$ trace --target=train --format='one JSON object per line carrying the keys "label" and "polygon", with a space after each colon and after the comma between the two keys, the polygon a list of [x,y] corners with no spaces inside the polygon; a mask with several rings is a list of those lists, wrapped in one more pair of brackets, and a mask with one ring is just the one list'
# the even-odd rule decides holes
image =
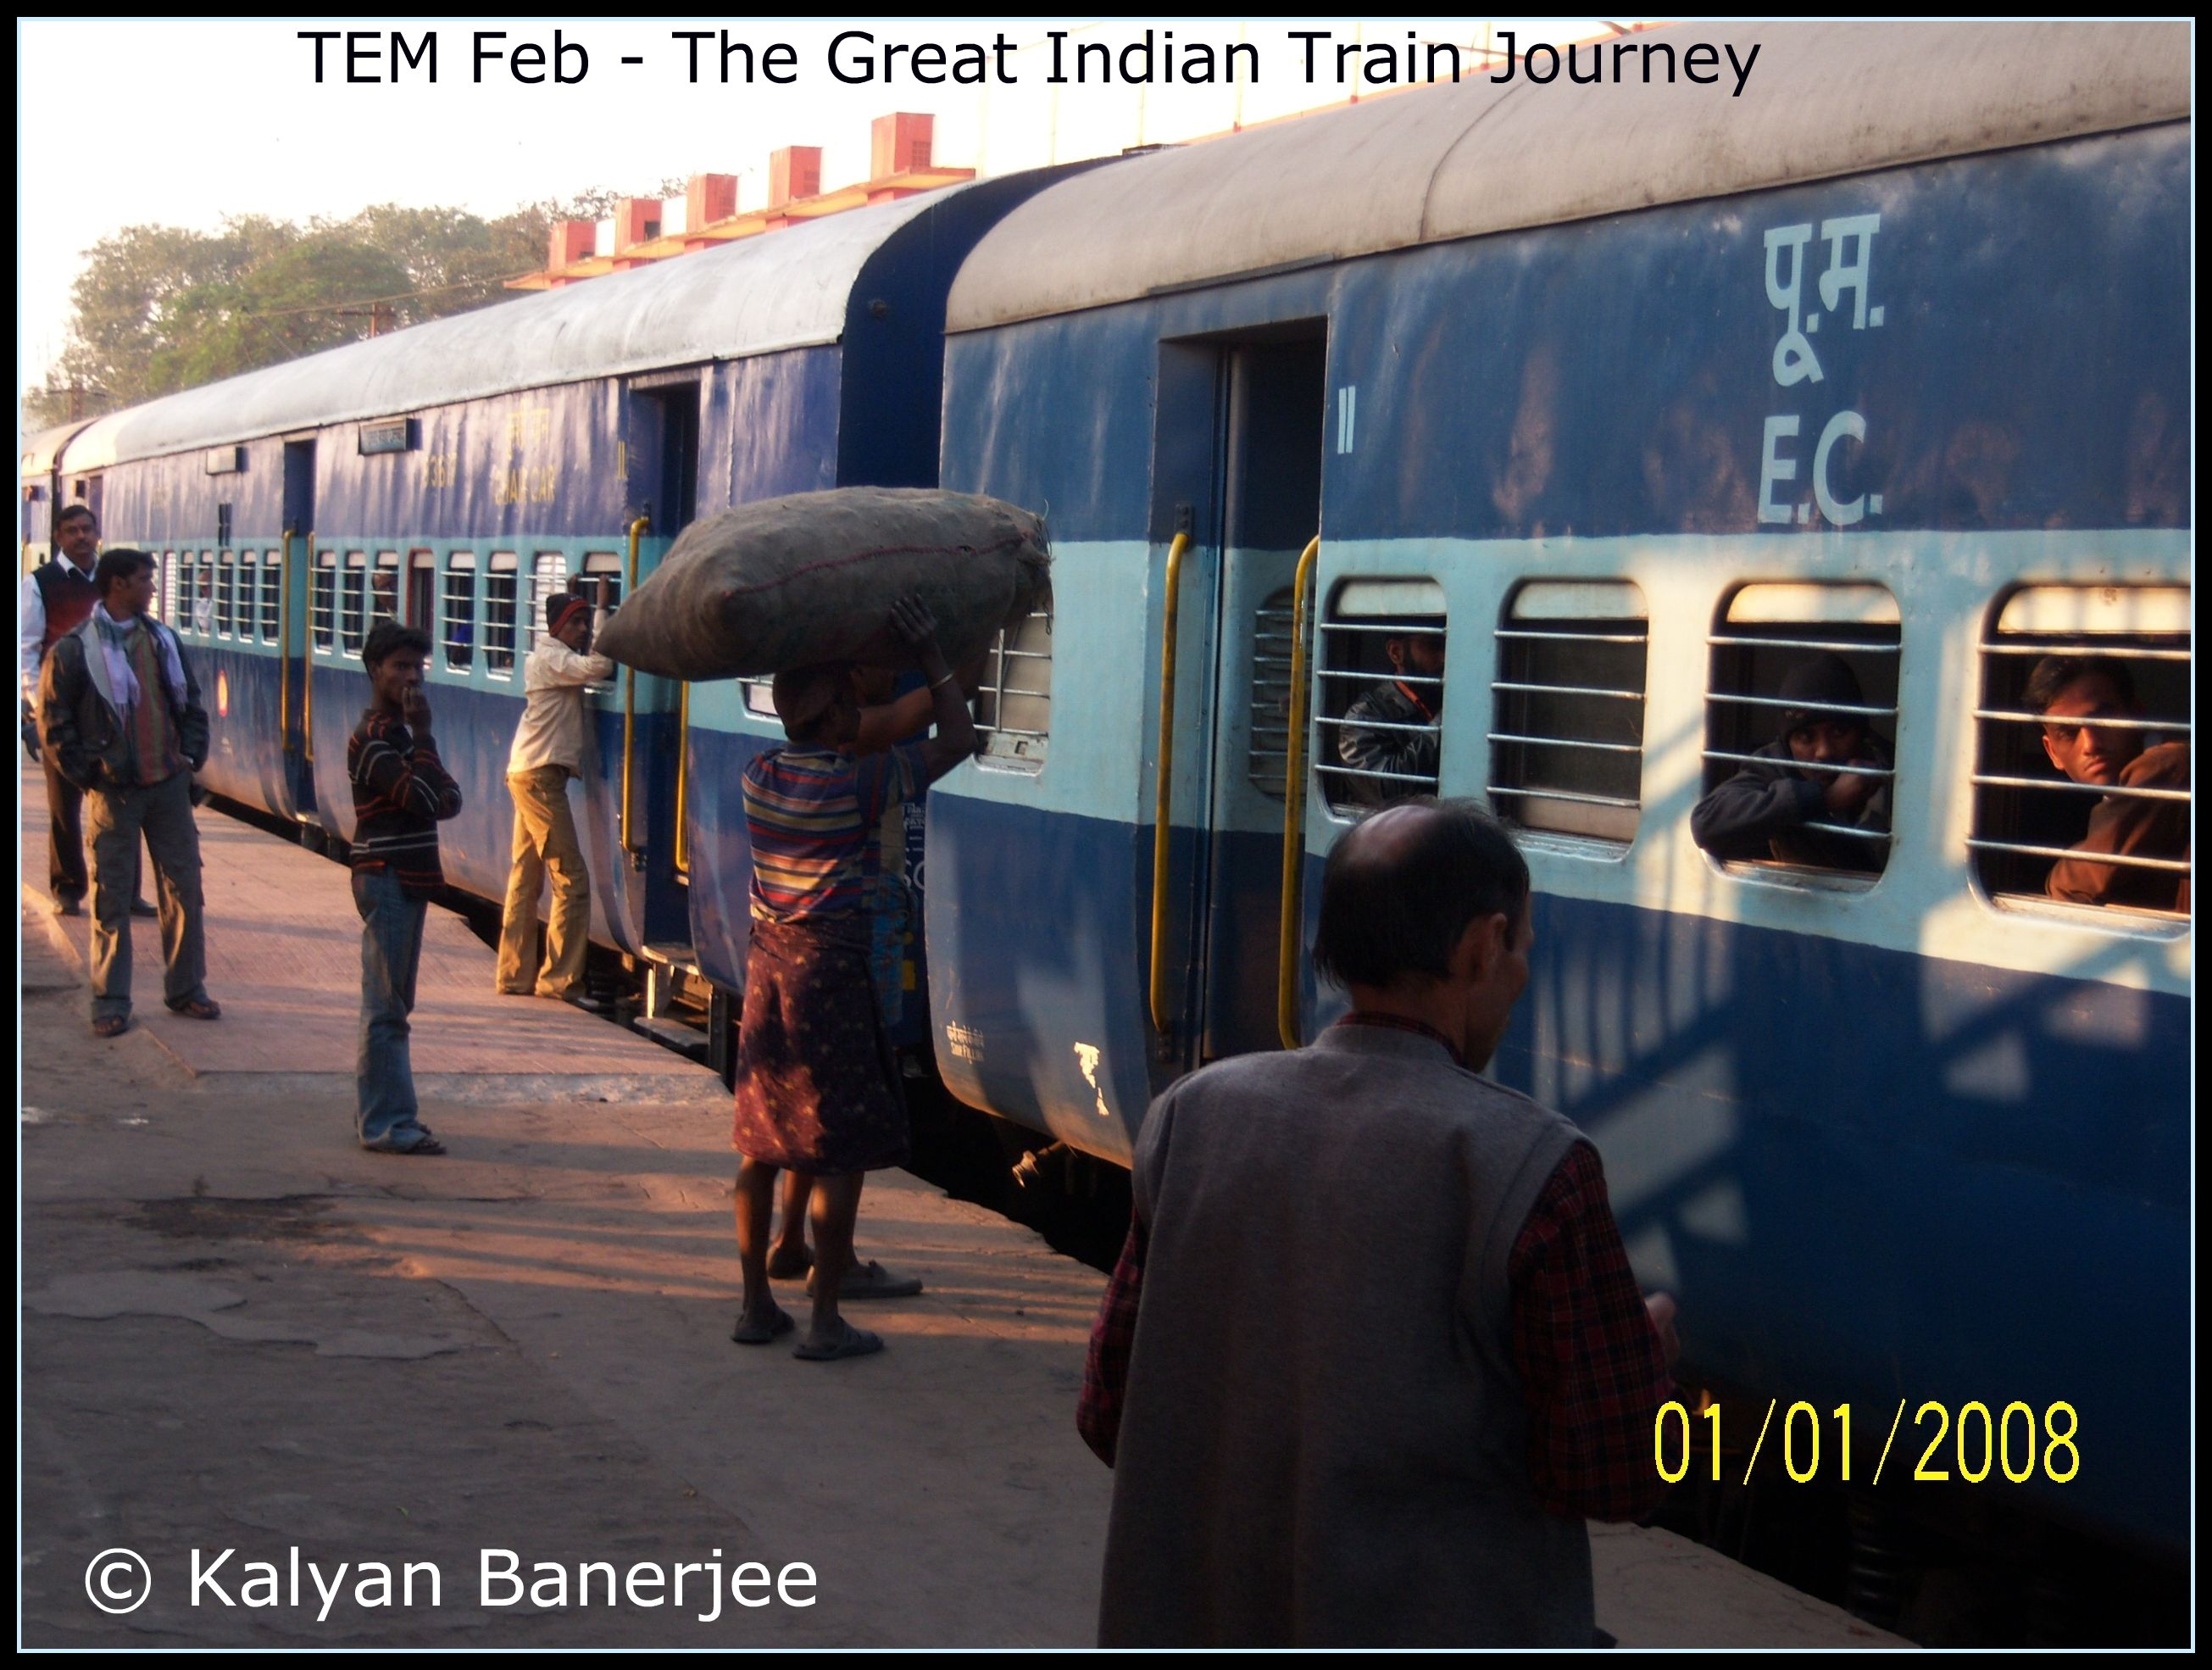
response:
{"label": "train", "polygon": [[[380,613],[428,629],[441,742],[468,805],[444,837],[451,882],[497,898],[509,856],[503,765],[541,597],[587,575],[634,590],[693,517],[769,495],[843,485],[943,485],[1048,511],[1055,546],[1052,606],[1001,633],[978,704],[981,754],[934,789],[908,832],[921,919],[900,1044],[966,1106],[1124,1163],[1151,1098],[1204,1061],[1306,1041],[1343,1007],[1306,966],[1327,851],[1376,799],[1409,791],[1485,797],[1517,831],[1535,882],[1534,975],[1493,1071],[1571,1117],[1595,1141],[1638,1278],[1680,1296],[1689,1371],[1762,1404],[1855,1412],[1854,1460],[1955,1482],[2171,1558],[2188,1540],[2191,923],[2187,911],[2065,905],[2042,896],[2027,667],[2060,649],[2123,659],[2159,732],[2190,734],[2191,121],[2185,24],[1697,24],[1649,44],[1764,49],[1739,97],[1665,74],[1598,89],[1468,78],[1190,145],[949,188],[406,330],[33,437],[22,455],[27,558],[64,503],[92,503],[107,539],[161,555],[161,613],[185,633],[212,697],[214,790],[345,839],[344,738],[367,696],[356,649]],[[581,788],[596,941],[729,997],[744,980],[749,859],[736,789],[745,759],[781,736],[761,688],[623,674],[590,698],[599,754]],[[1812,653],[1844,659],[1893,756],[1893,819],[1863,868],[1714,859],[1690,838],[1697,798],[1772,732],[1782,674]],[[1439,643],[1435,767],[1364,783],[1338,741],[1405,634]]]}

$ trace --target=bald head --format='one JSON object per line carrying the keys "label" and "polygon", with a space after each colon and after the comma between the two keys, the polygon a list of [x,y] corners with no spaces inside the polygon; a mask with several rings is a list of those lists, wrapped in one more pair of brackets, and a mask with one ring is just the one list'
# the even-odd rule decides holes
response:
{"label": "bald head", "polygon": [[1526,913],[1529,892],[1528,867],[1503,826],[1474,801],[1421,798],[1400,803],[1359,823],[1339,841],[1327,862],[1314,958],[1318,972],[1340,985],[1389,988],[1409,980],[1446,978],[1454,949],[1471,922],[1499,914],[1517,925]]}

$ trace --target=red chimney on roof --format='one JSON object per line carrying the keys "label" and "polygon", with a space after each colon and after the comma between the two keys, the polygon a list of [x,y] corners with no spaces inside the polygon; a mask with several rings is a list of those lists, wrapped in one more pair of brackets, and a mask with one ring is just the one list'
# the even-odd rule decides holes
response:
{"label": "red chimney on roof", "polygon": [[550,270],[557,271],[592,255],[594,250],[595,224],[590,221],[557,220],[551,222],[548,265]]}
{"label": "red chimney on roof", "polygon": [[796,199],[819,195],[821,189],[821,148],[813,146],[795,146],[779,149],[770,155],[768,207],[777,208]]}
{"label": "red chimney on roof", "polygon": [[737,212],[738,180],[736,175],[705,174],[692,176],[686,186],[686,233],[694,235],[713,222],[730,217]]}
{"label": "red chimney on roof", "polygon": [[933,143],[933,115],[927,113],[899,113],[875,118],[872,125],[872,180],[896,174],[931,168]]}

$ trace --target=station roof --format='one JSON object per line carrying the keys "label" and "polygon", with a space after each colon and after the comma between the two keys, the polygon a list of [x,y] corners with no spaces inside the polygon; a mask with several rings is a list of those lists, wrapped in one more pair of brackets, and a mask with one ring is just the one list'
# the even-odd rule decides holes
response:
{"label": "station roof", "polygon": [[[975,330],[1270,271],[2173,119],[2191,114],[2189,25],[2097,21],[2070,23],[1721,22],[1665,27],[1603,42],[1605,84],[1492,82],[1484,72],[1086,173],[1045,191],[1004,219],[979,243],[950,294],[948,331]],[[1671,46],[1676,59],[1700,43],[1715,47],[1722,80],[1711,87],[1637,80],[1643,46]],[[1760,53],[1738,98],[1725,46],[1745,57],[1755,42]],[[1630,80],[1613,81],[1616,47]]]}
{"label": "station roof", "polygon": [[97,420],[68,447],[67,467],[83,469],[532,388],[836,342],[843,332],[850,292],[866,261],[899,229],[948,196],[934,192],[851,210],[685,257],[444,318],[149,402]]}

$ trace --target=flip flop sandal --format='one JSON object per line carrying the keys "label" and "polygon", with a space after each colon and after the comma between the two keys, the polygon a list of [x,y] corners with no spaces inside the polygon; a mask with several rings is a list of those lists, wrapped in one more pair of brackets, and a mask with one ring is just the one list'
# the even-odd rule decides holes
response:
{"label": "flip flop sandal", "polygon": [[793,1331],[796,1320],[778,1307],[772,1321],[767,1324],[747,1324],[741,1314],[731,1336],[732,1342],[743,1345],[765,1344]]}
{"label": "flip flop sandal", "polygon": [[441,1141],[426,1133],[421,1141],[406,1148],[386,1145],[364,1146],[364,1152],[403,1156],[437,1156],[446,1155],[447,1151]]}
{"label": "flip flop sandal", "polygon": [[204,1021],[212,1021],[221,1018],[221,1009],[215,1001],[193,998],[182,1001],[170,1001],[165,1005],[173,1012],[181,1016]]}
{"label": "flip flop sandal", "polygon": [[[875,1259],[849,1265],[840,1283],[839,1298],[842,1304],[844,1301],[902,1298],[917,1295],[924,1290],[921,1278],[893,1277]],[[811,1299],[814,1295],[816,1283],[810,1274],[806,1292]]]}
{"label": "flip flop sandal", "polygon": [[879,1352],[885,1348],[881,1336],[870,1331],[857,1328],[844,1323],[842,1337],[833,1345],[827,1348],[813,1348],[803,1343],[792,1353],[797,1360],[823,1362],[862,1356]]}
{"label": "flip flop sandal", "polygon": [[91,1023],[94,1035],[98,1038],[107,1039],[118,1037],[128,1029],[130,1023],[129,1018],[125,1016],[107,1016],[95,1020]]}
{"label": "flip flop sandal", "polygon": [[811,1271],[813,1265],[813,1258],[811,1249],[802,1246],[795,1257],[787,1257],[780,1252],[771,1256],[767,1267],[767,1274],[770,1278],[781,1280],[794,1279]]}

